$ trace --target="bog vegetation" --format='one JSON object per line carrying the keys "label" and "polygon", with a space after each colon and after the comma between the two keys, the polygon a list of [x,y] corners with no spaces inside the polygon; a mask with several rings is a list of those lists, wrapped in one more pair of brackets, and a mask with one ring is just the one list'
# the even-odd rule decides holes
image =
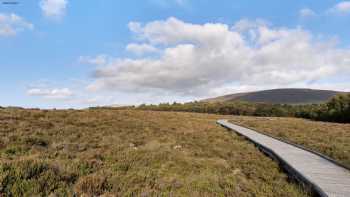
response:
{"label": "bog vegetation", "polygon": [[172,103],[174,104],[165,103],[157,105],[142,105],[137,108],[139,109],[161,111],[178,111],[189,112],[210,113],[228,115],[262,116],[267,117],[293,117],[306,118],[314,120],[345,123],[350,123],[350,94],[342,94],[334,97],[326,103],[322,104],[296,105],[278,104],[256,103],[243,102],[239,101],[233,102],[216,102],[212,103],[204,102],[191,102],[183,104],[179,103]]}
{"label": "bog vegetation", "polygon": [[111,109],[69,110],[29,110],[2,108],[0,112],[0,196],[131,196],[308,196],[297,184],[291,183],[276,163],[257,150],[253,145],[242,138],[216,125],[215,120],[222,118],[229,118],[223,116],[193,113],[159,112]]}
{"label": "bog vegetation", "polygon": [[230,118],[234,123],[254,129],[260,132],[266,133],[271,135],[303,146],[326,155],[331,158],[346,166],[350,169],[350,124],[345,124],[313,121],[297,118],[274,118],[238,116],[234,116]]}

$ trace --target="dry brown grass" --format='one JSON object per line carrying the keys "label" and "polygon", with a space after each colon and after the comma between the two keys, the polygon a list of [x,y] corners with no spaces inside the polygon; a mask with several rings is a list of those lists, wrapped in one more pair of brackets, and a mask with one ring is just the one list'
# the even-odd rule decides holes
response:
{"label": "dry brown grass", "polygon": [[153,112],[103,109],[74,111],[75,110],[49,111],[5,109],[0,109],[0,193],[5,196],[46,196],[50,195],[63,196],[70,196],[74,194],[89,196],[103,195],[108,196],[307,196],[298,185],[289,182],[287,177],[280,169],[276,163],[257,150],[253,145],[242,138],[216,125],[215,121],[224,116],[186,113],[164,112]]}
{"label": "dry brown grass", "polygon": [[349,167],[350,167],[350,124],[344,124],[321,122],[307,120],[294,118],[271,118],[234,116],[232,119],[233,122],[274,136],[303,146],[326,155]]}

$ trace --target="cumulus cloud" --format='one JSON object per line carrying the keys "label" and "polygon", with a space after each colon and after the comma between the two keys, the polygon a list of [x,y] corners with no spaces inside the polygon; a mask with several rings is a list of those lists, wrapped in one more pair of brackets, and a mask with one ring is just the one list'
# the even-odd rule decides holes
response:
{"label": "cumulus cloud", "polygon": [[10,14],[0,13],[0,36],[15,36],[17,33],[27,29],[31,30],[34,29],[34,25],[28,22],[24,19],[21,17],[17,15],[12,13]]}
{"label": "cumulus cloud", "polygon": [[68,2],[68,0],[41,0],[39,3],[39,5],[44,15],[47,17],[58,19],[64,16]]}
{"label": "cumulus cloud", "polygon": [[299,15],[302,19],[303,18],[313,17],[317,15],[316,12],[311,9],[307,8],[304,8],[299,11]]}
{"label": "cumulus cloud", "polygon": [[65,100],[70,98],[73,96],[73,92],[68,88],[59,88],[47,89],[37,88],[34,88],[27,90],[27,94],[31,96],[37,96],[42,97],[46,99],[61,100]]}
{"label": "cumulus cloud", "polygon": [[96,91],[101,90],[135,92],[155,92],[161,94],[166,94],[200,96],[207,96],[231,88],[232,90],[247,87],[258,89],[266,87],[276,87],[307,86],[319,80],[323,80],[341,73],[349,73],[349,66],[350,50],[338,48],[332,41],[319,40],[309,32],[301,28],[274,27],[262,21],[239,21],[232,27],[226,24],[220,23],[193,24],[184,22],[175,18],[170,18],[166,20],[155,21],[144,24],[132,22],[128,25],[139,41],[162,49],[159,57],[147,56],[136,58],[114,58],[97,68],[94,73],[94,82],[89,85],[87,89]]}
{"label": "cumulus cloud", "polygon": [[159,52],[157,51],[159,50],[155,47],[151,45],[147,44],[139,44],[131,43],[126,46],[126,50],[140,56],[144,54],[151,53]]}
{"label": "cumulus cloud", "polygon": [[329,10],[330,13],[339,14],[350,14],[350,1],[343,1],[339,3],[334,6],[330,9]]}
{"label": "cumulus cloud", "polygon": [[242,19],[237,22],[236,22],[232,28],[234,30],[239,32],[243,32],[252,29],[254,29],[260,26],[269,26],[270,24],[266,21],[262,19],[251,20],[247,19]]}

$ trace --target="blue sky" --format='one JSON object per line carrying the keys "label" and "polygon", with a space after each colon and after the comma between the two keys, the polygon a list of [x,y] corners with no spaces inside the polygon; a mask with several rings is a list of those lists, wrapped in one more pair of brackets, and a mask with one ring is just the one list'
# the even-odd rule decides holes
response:
{"label": "blue sky", "polygon": [[305,1],[249,0],[240,1],[178,0],[170,0],[120,1],[116,0],[92,1],[50,0],[18,0],[18,5],[0,4],[0,66],[1,70],[0,85],[0,106],[16,106],[49,108],[82,107],[95,105],[154,103],[169,101],[186,101],[242,91],[259,90],[269,88],[300,87],[344,90],[349,91],[350,57],[350,1],[319,1],[309,0]]}

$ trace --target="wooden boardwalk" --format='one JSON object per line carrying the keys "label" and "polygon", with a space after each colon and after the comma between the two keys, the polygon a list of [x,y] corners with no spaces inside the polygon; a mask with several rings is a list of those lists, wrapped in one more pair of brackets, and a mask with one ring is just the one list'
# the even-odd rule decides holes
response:
{"label": "wooden boardwalk", "polygon": [[230,123],[226,120],[219,120],[217,123],[242,135],[254,143],[265,152],[273,158],[278,160],[281,164],[290,174],[313,188],[320,196],[339,197],[350,197],[350,171],[344,167],[341,166],[321,155],[282,141],[264,134]]}

